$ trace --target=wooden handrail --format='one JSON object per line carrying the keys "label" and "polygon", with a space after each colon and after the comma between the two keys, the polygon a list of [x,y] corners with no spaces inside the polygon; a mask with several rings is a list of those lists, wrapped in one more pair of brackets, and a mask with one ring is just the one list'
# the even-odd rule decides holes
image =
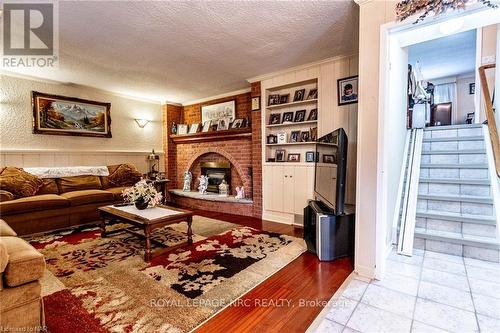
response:
{"label": "wooden handrail", "polygon": [[[481,83],[481,88],[485,100],[486,108],[486,118],[488,123],[488,127],[492,148],[494,157],[496,172],[498,177],[500,177],[500,151],[499,136],[496,124],[491,96],[489,90],[485,71],[496,67],[495,64],[482,65],[484,66],[479,67],[479,72]],[[500,98],[500,95],[495,97]]]}

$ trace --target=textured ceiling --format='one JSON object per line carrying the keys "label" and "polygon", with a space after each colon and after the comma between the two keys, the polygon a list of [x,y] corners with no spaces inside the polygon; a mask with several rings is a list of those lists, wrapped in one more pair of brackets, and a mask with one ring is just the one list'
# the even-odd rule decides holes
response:
{"label": "textured ceiling", "polygon": [[357,50],[358,8],[352,0],[339,1],[260,1],[126,2],[121,1],[85,2],[59,1],[60,67],[58,71],[42,72],[24,72],[32,75],[60,81],[87,85],[115,92],[154,100],[180,102],[211,96],[248,87],[247,78]]}
{"label": "textured ceiling", "polygon": [[475,71],[476,45],[476,30],[471,30],[465,32],[452,35],[417,44],[409,47],[409,63],[415,65],[416,61],[420,62],[424,79],[428,80],[448,77],[473,72]]}

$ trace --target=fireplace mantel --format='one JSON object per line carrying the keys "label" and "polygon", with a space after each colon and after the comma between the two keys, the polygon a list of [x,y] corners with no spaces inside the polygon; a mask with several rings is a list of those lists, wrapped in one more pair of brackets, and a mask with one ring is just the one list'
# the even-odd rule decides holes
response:
{"label": "fireplace mantel", "polygon": [[179,144],[199,142],[206,141],[214,141],[229,140],[249,138],[247,139],[252,140],[252,131],[250,127],[246,127],[248,128],[225,130],[206,132],[197,133],[193,134],[177,135],[171,135],[170,137],[174,143]]}
{"label": "fireplace mantel", "polygon": [[217,194],[208,192],[203,195],[196,191],[192,191],[186,192],[181,189],[174,189],[169,191],[170,193],[179,196],[184,197],[201,200],[210,201],[223,202],[239,204],[253,204],[253,200],[248,198],[242,199],[238,199],[234,196],[230,196],[224,197]]}

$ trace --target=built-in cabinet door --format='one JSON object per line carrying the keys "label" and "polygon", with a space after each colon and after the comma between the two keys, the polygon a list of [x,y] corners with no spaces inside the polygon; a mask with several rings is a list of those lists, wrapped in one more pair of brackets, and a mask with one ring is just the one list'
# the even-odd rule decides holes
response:
{"label": "built-in cabinet door", "polygon": [[293,210],[293,214],[303,215],[303,210],[307,205],[307,201],[313,198],[314,178],[314,167],[302,166],[295,166],[294,169],[294,187]]}
{"label": "built-in cabinet door", "polygon": [[283,211],[283,207],[284,175],[283,166],[277,165],[271,166],[264,166],[264,183],[263,181],[264,188],[264,209],[268,210],[277,211]]}
{"label": "built-in cabinet door", "polygon": [[294,184],[295,180],[295,166],[285,166],[283,170],[284,170],[283,177],[284,188],[283,197],[283,204],[284,212],[291,213],[294,211],[294,198],[297,193],[296,188]]}

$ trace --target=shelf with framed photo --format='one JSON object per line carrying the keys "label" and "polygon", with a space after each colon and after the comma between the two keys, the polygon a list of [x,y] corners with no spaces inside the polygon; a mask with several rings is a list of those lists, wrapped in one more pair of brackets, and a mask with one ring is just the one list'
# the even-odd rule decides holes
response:
{"label": "shelf with framed photo", "polygon": [[223,130],[210,131],[204,132],[200,132],[189,134],[183,134],[171,135],[170,137],[174,143],[180,144],[183,143],[190,143],[204,141],[210,141],[229,140],[236,139],[247,138],[251,140],[252,135],[252,131],[251,127],[245,127],[243,128],[238,128]]}

